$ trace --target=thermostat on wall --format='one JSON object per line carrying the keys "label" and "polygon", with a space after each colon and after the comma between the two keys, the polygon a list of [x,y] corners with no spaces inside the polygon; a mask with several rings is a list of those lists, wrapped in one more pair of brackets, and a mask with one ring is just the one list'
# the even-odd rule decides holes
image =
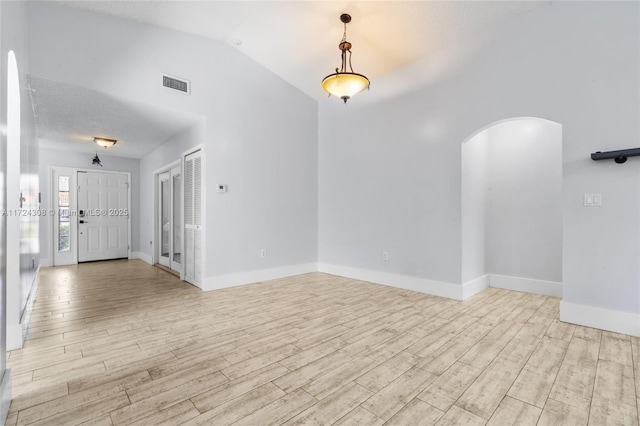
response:
{"label": "thermostat on wall", "polygon": [[227,185],[225,184],[218,184],[217,187],[217,193],[226,193],[227,191]]}

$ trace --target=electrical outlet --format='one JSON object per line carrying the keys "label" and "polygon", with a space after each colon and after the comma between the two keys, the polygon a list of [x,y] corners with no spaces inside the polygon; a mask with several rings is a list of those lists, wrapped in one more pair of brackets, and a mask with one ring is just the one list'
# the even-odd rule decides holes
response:
{"label": "electrical outlet", "polygon": [[387,253],[386,251],[382,253],[382,257],[383,261],[387,261],[389,260],[389,256],[388,251]]}
{"label": "electrical outlet", "polygon": [[266,258],[267,256],[267,251],[266,249],[262,249],[260,252],[260,257],[262,258]]}

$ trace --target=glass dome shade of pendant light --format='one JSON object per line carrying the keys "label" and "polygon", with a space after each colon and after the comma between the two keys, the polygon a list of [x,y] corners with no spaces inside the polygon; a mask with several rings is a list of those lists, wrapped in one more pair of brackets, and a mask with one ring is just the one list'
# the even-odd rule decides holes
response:
{"label": "glass dome shade of pendant light", "polygon": [[322,82],[322,88],[331,95],[341,98],[345,102],[353,96],[363,91],[369,87],[370,83],[367,77],[361,74],[345,72],[336,72],[338,73],[331,74],[324,78]]}

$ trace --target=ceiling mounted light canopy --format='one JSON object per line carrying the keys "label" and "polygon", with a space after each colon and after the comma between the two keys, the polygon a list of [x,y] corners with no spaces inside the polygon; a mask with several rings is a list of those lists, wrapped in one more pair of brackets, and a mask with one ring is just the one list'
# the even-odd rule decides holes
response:
{"label": "ceiling mounted light canopy", "polygon": [[98,137],[94,137],[94,142],[95,142],[100,146],[106,149],[112,146],[117,143],[117,140],[113,139],[104,138]]}
{"label": "ceiling mounted light canopy", "polygon": [[[322,88],[330,95],[336,96],[343,100],[345,104],[353,96],[370,87],[370,81],[366,76],[354,72],[351,63],[351,50],[352,44],[346,40],[346,24],[351,21],[351,16],[347,14],[343,14],[339,17],[344,26],[344,30],[343,37],[339,45],[341,52],[341,68],[336,68],[336,72],[325,77],[322,82]],[[349,71],[347,71],[347,52],[348,54],[348,61]]]}

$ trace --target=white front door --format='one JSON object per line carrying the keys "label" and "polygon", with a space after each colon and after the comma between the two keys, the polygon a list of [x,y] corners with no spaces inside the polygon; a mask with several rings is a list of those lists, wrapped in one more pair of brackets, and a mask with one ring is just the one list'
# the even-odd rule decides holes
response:
{"label": "white front door", "polygon": [[128,197],[128,175],[124,174],[92,172],[77,172],[78,192],[78,262],[124,258],[128,258],[128,218],[129,214]]}

